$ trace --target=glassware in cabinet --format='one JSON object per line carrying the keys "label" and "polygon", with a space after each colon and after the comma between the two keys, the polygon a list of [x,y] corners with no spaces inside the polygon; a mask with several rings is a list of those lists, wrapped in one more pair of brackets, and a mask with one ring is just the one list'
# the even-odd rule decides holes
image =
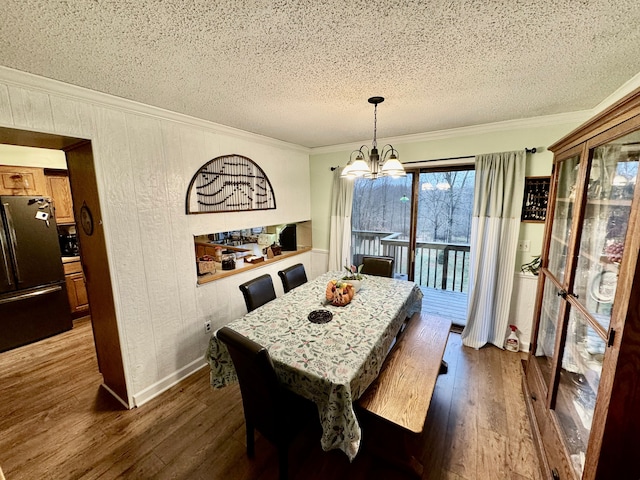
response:
{"label": "glassware in cabinet", "polygon": [[545,278],[545,282],[541,307],[535,358],[544,379],[548,389],[552,375],[551,374],[555,348],[562,299],[558,294],[561,289],[556,286],[550,278]]}
{"label": "glassware in cabinet", "polygon": [[594,149],[589,175],[583,226],[579,247],[579,252],[573,291],[577,299],[593,317],[604,332],[608,330],[614,301],[620,264],[624,250],[624,244],[629,222],[638,169],[638,155],[640,148],[630,151],[627,145],[640,142],[640,134],[636,132]]}
{"label": "glassware in cabinet", "polygon": [[571,238],[571,226],[575,212],[576,188],[580,163],[580,159],[577,155],[561,162],[557,164],[558,172],[558,179],[553,223],[549,251],[549,260],[548,269],[560,284],[564,283],[565,275],[565,269],[567,261],[568,246]]}
{"label": "glassware in cabinet", "polygon": [[570,307],[569,318],[567,326],[567,333],[562,360],[555,407],[555,412],[567,448],[570,456],[572,465],[578,476],[582,476],[589,437],[592,424],[594,411],[606,345],[604,338],[592,328],[591,324],[577,309]]}

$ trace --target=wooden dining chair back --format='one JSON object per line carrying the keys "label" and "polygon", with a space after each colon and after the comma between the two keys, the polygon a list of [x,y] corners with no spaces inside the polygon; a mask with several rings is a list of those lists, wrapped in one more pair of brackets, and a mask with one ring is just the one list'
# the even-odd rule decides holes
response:
{"label": "wooden dining chair back", "polygon": [[307,282],[307,278],[304,265],[300,263],[277,272],[282,281],[284,292],[286,293],[295,288]]}
{"label": "wooden dining chair back", "polygon": [[393,278],[394,264],[394,257],[378,256],[363,256],[363,267],[361,273],[377,276]]}
{"label": "wooden dining chair back", "polygon": [[277,447],[279,462],[279,479],[284,480],[288,475],[288,449],[291,442],[300,430],[308,414],[310,405],[307,401],[281,386],[276,374],[272,360],[266,348],[228,327],[222,327],[216,334],[217,338],[227,346],[239,381],[243,405],[246,428],[247,455],[253,458],[255,451],[255,429]]}
{"label": "wooden dining chair back", "polygon": [[276,295],[271,276],[269,274],[265,274],[242,284],[239,287],[243,294],[248,312],[250,312],[276,298]]}

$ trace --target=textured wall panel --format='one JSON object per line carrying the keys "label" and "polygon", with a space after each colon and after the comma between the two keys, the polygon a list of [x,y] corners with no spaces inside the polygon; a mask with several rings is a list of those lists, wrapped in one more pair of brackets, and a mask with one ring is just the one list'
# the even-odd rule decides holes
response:
{"label": "textured wall panel", "polygon": [[147,302],[150,312],[149,331],[136,330],[139,335],[153,335],[158,373],[161,378],[175,371],[164,362],[175,362],[175,340],[181,336],[181,323],[179,306],[174,250],[171,240],[171,229],[166,181],[166,176],[172,172],[167,171],[164,156],[162,134],[159,121],[135,115],[128,115],[127,120],[132,166],[134,170],[134,193],[132,200],[139,213],[139,226],[141,237],[144,274],[147,292]]}
{"label": "textured wall panel", "polygon": [[33,92],[18,87],[10,86],[8,90],[10,99],[14,125],[19,128],[49,132],[54,132],[54,125],[49,97],[47,94],[40,92]]}
{"label": "textured wall panel", "polygon": [[[194,259],[193,236],[189,230],[189,225],[184,210],[184,200],[189,179],[190,167],[202,153],[204,146],[204,135],[201,131],[165,122],[162,127],[162,140],[167,174],[166,176],[167,210],[170,226],[167,238],[171,245],[172,259],[178,281],[175,286],[180,314],[180,341],[172,358],[177,365],[184,365],[201,357],[201,353],[206,347],[206,337],[203,333],[203,324],[197,314],[195,290],[192,285],[198,281]],[[188,248],[190,241],[192,249]]]}
{"label": "textured wall panel", "polygon": [[10,101],[8,87],[4,84],[0,84],[0,123],[7,125],[13,125],[13,118]]}
{"label": "textured wall panel", "polygon": [[95,130],[93,116],[92,106],[86,103],[79,102],[55,95],[50,95],[50,100],[55,131],[70,136],[88,139],[92,137]]}
{"label": "textured wall panel", "polygon": [[150,384],[157,376],[156,354],[144,270],[139,214],[135,204],[134,176],[137,172],[134,167],[129,144],[130,133],[127,128],[127,114],[109,109],[95,108],[96,137],[92,144],[99,183],[102,212],[112,275],[120,331],[124,346],[130,393],[134,394]]}

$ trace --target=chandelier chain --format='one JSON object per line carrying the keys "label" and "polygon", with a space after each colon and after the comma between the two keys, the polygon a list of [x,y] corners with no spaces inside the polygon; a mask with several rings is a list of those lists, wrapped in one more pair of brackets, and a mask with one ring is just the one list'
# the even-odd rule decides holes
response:
{"label": "chandelier chain", "polygon": [[373,145],[372,143],[373,148],[377,148],[377,104],[375,104],[374,107],[374,128]]}

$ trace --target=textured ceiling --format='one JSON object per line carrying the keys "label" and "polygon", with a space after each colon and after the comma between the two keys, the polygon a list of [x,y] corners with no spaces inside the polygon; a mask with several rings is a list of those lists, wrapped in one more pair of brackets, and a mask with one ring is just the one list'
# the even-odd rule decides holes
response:
{"label": "textured ceiling", "polygon": [[640,2],[636,0],[444,0],[422,1],[400,0],[200,0],[196,1],[168,0],[1,0],[0,61],[2,65],[309,147],[340,144],[372,139],[373,109],[366,98],[379,94],[387,99],[378,109],[378,137],[387,137],[588,109],[595,106],[640,71]]}

